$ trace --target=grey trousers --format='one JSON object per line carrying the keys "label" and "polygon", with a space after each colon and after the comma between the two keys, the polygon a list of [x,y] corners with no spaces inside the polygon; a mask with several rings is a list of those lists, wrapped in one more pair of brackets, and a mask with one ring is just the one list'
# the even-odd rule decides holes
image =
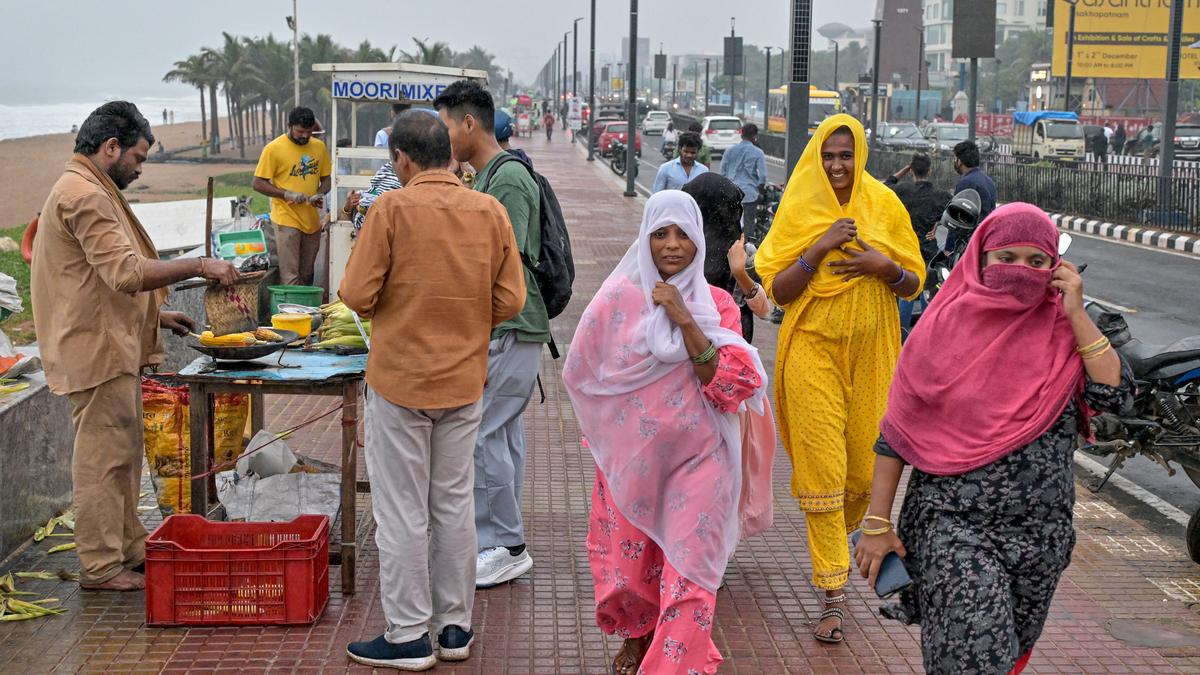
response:
{"label": "grey trousers", "polygon": [[475,451],[475,519],[479,550],[500,546],[516,546],[524,543],[524,530],[520,508],[526,456],[526,442],[522,416],[532,395],[539,369],[543,343],[518,342],[514,330],[490,342],[486,385],[482,400],[482,419]]}
{"label": "grey trousers", "polygon": [[428,631],[431,620],[434,636],[450,624],[470,629],[474,598],[477,548],[472,521],[473,452],[480,421],[480,403],[443,410],[416,410],[392,404],[368,387],[365,410],[365,457],[370,481],[380,563],[380,581],[382,605],[388,625],[385,637],[389,643],[402,643],[417,639]]}

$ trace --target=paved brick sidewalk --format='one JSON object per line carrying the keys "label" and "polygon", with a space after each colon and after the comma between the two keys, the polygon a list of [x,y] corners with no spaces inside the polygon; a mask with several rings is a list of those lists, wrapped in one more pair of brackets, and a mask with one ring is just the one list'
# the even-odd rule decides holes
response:
{"label": "paved brick sidewalk", "polygon": [[[152,629],[144,626],[143,595],[82,592],[73,583],[23,582],[22,588],[62,599],[71,612],[55,618],[0,625],[0,672],[365,672],[345,659],[346,642],[377,635],[384,624],[377,594],[377,553],[369,535],[360,547],[358,594],[340,595],[336,569],[331,571],[334,593],[322,619],[311,627],[279,628]],[[554,364],[547,355],[542,366],[546,403],[531,405],[527,418],[531,449],[524,504],[529,546],[536,563],[532,573],[512,584],[477,594],[475,626],[479,637],[471,660],[458,666],[438,665],[437,672],[492,673],[607,673],[618,642],[605,639],[593,623],[591,586],[584,544],[593,465],[590,454],[580,447],[578,431]],[[1200,605],[1200,569],[1189,561],[1177,541],[1160,537],[1081,487],[1076,512],[1079,543],[1028,673],[1200,673],[1200,618],[1188,605]],[[846,645],[824,646],[811,639],[812,622],[821,607],[810,585],[803,518],[789,494],[790,465],[780,449],[775,466],[776,526],[740,548],[730,568],[727,587],[720,592],[715,638],[726,659],[722,673],[921,673],[917,631],[877,617],[878,602],[860,580],[851,582]],[[559,138],[549,145],[538,137],[524,143],[542,172],[552,179],[570,225],[576,254],[578,298],[554,326],[559,343],[567,347],[573,327],[591,295],[628,246],[640,223],[641,200],[623,198],[617,180],[602,163],[586,164],[580,149]],[[326,410],[329,403],[315,397],[271,398],[268,425],[281,429]],[[299,453],[337,462],[340,428],[324,421],[289,441]],[[77,569],[73,554],[46,555],[47,541],[24,549],[0,571]],[[775,326],[759,323],[756,341],[766,361],[774,361]],[[360,515],[370,512],[365,497],[359,504]],[[368,519],[361,528],[374,532]]]}

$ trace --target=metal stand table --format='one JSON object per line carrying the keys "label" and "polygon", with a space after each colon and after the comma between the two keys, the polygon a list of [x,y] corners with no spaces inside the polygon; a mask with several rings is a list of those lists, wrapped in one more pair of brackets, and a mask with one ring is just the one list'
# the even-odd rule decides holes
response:
{"label": "metal stand table", "polygon": [[357,405],[366,367],[366,355],[340,356],[328,353],[287,350],[282,356],[274,355],[247,362],[217,362],[208,357],[197,358],[176,376],[189,385],[192,493],[192,512],[208,517],[211,497],[208,478],[194,478],[210,470],[212,463],[212,395],[224,393],[248,393],[251,397],[251,425],[254,434],[263,428],[265,411],[263,401],[266,394],[312,395],[342,397],[341,522],[341,551],[331,551],[331,562],[341,566],[342,593],[355,592],[356,530],[356,494],[360,490],[368,492],[370,486],[357,484]]}

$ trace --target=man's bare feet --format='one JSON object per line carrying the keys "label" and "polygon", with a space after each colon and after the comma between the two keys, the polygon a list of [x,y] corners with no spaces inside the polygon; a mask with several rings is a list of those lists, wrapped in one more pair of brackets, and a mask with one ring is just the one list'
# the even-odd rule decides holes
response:
{"label": "man's bare feet", "polygon": [[81,588],[89,590],[119,591],[121,592],[143,590],[145,587],[145,580],[143,575],[129,570],[122,570],[120,573],[105,582],[97,584],[81,583]]}

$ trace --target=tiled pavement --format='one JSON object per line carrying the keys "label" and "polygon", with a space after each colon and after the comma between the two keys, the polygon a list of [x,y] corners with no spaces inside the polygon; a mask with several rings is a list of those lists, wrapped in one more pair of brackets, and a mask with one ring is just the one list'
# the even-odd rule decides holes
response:
{"label": "tiled pavement", "polygon": [[[71,611],[60,617],[0,625],[0,672],[316,672],[366,671],[349,663],[343,653],[347,641],[377,635],[383,624],[377,593],[377,552],[369,537],[360,545],[358,594],[343,597],[332,569],[333,595],[324,616],[311,627],[155,629],[145,627],[141,594],[82,593],[73,583],[25,581],[21,588],[60,598]],[[593,465],[589,453],[581,447],[573,415],[552,361],[546,357],[542,372],[546,401],[532,404],[526,416],[531,449],[524,501],[529,548],[536,561],[533,573],[509,585],[477,593],[475,627],[479,636],[470,662],[438,666],[437,671],[483,673],[606,673],[617,642],[603,638],[591,615],[592,595],[584,541]],[[1160,536],[1080,487],[1076,511],[1079,540],[1072,565],[1059,588],[1047,628],[1027,673],[1200,673],[1200,583],[1200,569],[1188,560],[1178,541]],[[826,646],[809,636],[820,605],[809,584],[803,518],[787,490],[790,467],[781,450],[775,464],[776,522],[772,530],[740,547],[729,571],[728,586],[719,593],[716,640],[725,658],[724,673],[909,673],[922,671],[916,631],[878,618],[878,602],[860,580],[851,583],[846,645]],[[541,171],[552,179],[571,229],[576,256],[578,298],[554,326],[561,345],[568,345],[572,328],[590,296],[627,247],[640,219],[640,201],[621,197],[618,183],[605,165],[584,163],[581,151],[559,138],[550,146],[538,137],[525,143]],[[327,409],[328,403],[314,398],[293,397],[269,399],[268,425],[279,430]],[[290,440],[297,452],[337,462],[340,434],[335,422],[323,422]],[[72,553],[47,556],[47,542],[27,547],[0,570],[52,570],[78,566]],[[759,323],[756,339],[766,361],[773,360],[774,326]],[[365,496],[359,504],[359,514],[368,512]]]}

